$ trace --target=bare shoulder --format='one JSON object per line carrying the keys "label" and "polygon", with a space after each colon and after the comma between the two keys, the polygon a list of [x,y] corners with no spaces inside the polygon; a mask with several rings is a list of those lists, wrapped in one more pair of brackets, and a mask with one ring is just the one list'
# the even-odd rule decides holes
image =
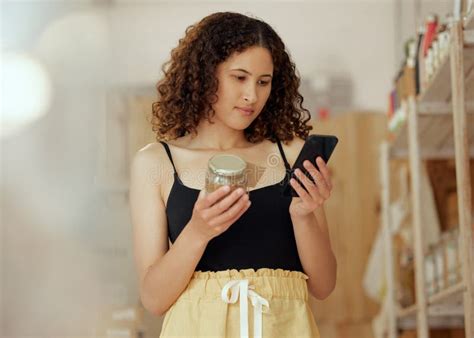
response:
{"label": "bare shoulder", "polygon": [[162,161],[166,155],[165,149],[161,143],[157,142],[153,142],[146,145],[137,151],[134,157],[134,160],[143,164],[146,164],[146,162],[152,162],[156,163],[156,161]]}
{"label": "bare shoulder", "polygon": [[159,168],[163,168],[163,163],[165,163],[166,152],[162,144],[158,142],[154,142],[146,145],[137,151],[134,155],[133,159],[131,163],[131,175],[145,175],[146,177],[153,178],[155,184],[161,183],[155,180],[162,176]]}

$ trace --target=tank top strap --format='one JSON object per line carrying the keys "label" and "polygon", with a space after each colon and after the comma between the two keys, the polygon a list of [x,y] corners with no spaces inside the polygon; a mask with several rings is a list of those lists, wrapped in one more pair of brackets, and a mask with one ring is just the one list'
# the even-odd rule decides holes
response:
{"label": "tank top strap", "polygon": [[292,169],[291,168],[286,158],[285,154],[283,150],[283,148],[279,139],[277,139],[277,142],[279,149],[281,155],[285,164],[285,166],[288,172]]}
{"label": "tank top strap", "polygon": [[172,165],[174,170],[174,174],[177,175],[176,167],[175,166],[172,157],[169,147],[169,146],[166,142],[162,141],[159,141],[164,147],[170,161]]}

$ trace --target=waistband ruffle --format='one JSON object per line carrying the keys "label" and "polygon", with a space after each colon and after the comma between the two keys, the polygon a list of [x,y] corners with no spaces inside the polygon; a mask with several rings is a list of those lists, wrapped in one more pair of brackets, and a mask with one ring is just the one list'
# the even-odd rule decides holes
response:
{"label": "waistband ruffle", "polygon": [[261,268],[256,270],[252,268],[247,269],[243,269],[239,270],[235,269],[231,269],[219,271],[195,271],[192,278],[199,279],[219,279],[223,278],[227,279],[229,278],[236,279],[252,277],[267,277],[290,278],[294,278],[306,280],[310,278],[304,273],[299,271],[294,271],[279,269]]}
{"label": "waistband ruffle", "polygon": [[251,268],[249,269],[231,269],[219,271],[195,271],[185,291],[179,296],[183,300],[210,299],[221,301],[221,291],[230,280],[240,280],[247,279],[249,283],[259,295],[270,301],[272,299],[279,298],[308,300],[308,292],[307,281],[309,278],[304,272],[279,269],[262,268],[255,270]]}

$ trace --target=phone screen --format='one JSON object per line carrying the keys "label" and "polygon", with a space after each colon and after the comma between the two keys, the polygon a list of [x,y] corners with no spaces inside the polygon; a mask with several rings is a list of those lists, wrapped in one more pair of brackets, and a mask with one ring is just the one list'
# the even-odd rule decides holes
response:
{"label": "phone screen", "polygon": [[[288,173],[289,177],[287,182],[284,188],[283,193],[285,196],[298,197],[298,195],[289,182],[290,178],[295,178],[299,182],[298,178],[294,174],[295,169],[298,168],[310,179],[314,182],[313,178],[306,170],[302,163],[306,160],[310,161],[315,167],[319,169],[316,163],[316,158],[320,156],[327,163],[338,142],[338,137],[331,135],[310,135],[307,139],[292,168],[290,173]],[[301,184],[304,189],[304,185],[301,182]]]}

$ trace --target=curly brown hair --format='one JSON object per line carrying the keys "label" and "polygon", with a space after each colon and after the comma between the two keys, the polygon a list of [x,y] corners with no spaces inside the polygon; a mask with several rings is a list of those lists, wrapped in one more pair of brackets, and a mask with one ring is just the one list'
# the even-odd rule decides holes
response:
{"label": "curly brown hair", "polygon": [[163,139],[167,140],[181,137],[189,133],[194,133],[202,117],[209,121],[215,113],[211,105],[217,101],[218,80],[215,75],[217,66],[234,53],[239,53],[253,46],[258,46],[268,49],[272,56],[274,71],[270,95],[261,113],[244,131],[247,141],[254,143],[267,139],[275,143],[277,139],[284,141],[292,140],[295,134],[305,140],[312,128],[308,123],[311,118],[309,111],[302,106],[303,98],[298,91],[300,80],[295,67],[280,37],[266,22],[237,13],[229,12],[220,12],[209,15],[196,24],[187,27],[184,38],[179,40],[178,46],[171,51],[171,59],[162,66],[164,76],[156,86],[159,98],[152,105],[152,130],[157,133],[157,140]]}

